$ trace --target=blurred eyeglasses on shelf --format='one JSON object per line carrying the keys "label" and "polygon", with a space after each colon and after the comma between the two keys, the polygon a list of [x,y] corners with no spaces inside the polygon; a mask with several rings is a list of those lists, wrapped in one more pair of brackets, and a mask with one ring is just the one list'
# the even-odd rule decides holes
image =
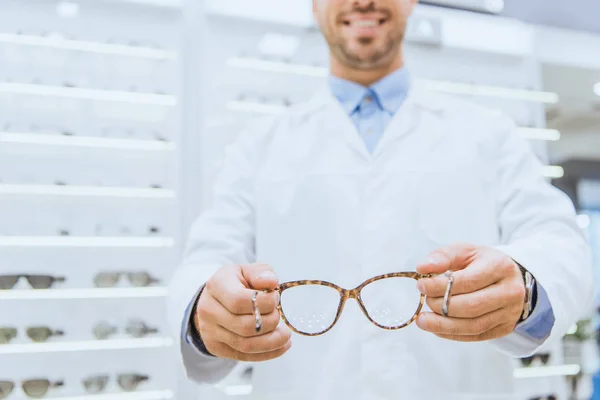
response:
{"label": "blurred eyeglasses on shelf", "polygon": [[543,396],[533,397],[528,400],[558,400],[558,396],[556,395],[550,395],[546,396]]}
{"label": "blurred eyeglasses on shelf", "polygon": [[[140,384],[149,380],[149,376],[136,374],[121,374],[117,376],[117,383],[121,389],[128,392],[137,390]],[[85,379],[82,383],[86,392],[90,394],[95,394],[104,392],[110,379],[109,375],[99,375],[91,377]]]}
{"label": "blurred eyeglasses on shelf", "polygon": [[103,272],[96,275],[94,279],[94,284],[100,288],[108,288],[117,286],[120,281],[122,276],[125,276],[129,282],[134,287],[144,287],[151,286],[161,282],[156,278],[152,277],[149,273],[145,272]]}
{"label": "blurred eyeglasses on shelf", "polygon": [[422,275],[415,272],[398,272],[377,276],[367,280],[353,290],[344,289],[332,283],[318,280],[306,280],[283,283],[276,289],[280,295],[279,312],[284,322],[296,333],[307,336],[317,336],[328,332],[338,321],[342,313],[346,300],[351,298],[356,300],[366,318],[379,328],[387,330],[397,330],[405,327],[415,321],[421,311],[426,297],[417,290],[416,282],[421,279],[433,277],[433,275]]}
{"label": "blurred eyeglasses on shelf", "polygon": [[[49,379],[31,379],[22,381],[21,384],[23,391],[29,398],[44,398],[51,388],[58,388],[64,386],[64,381],[51,382]],[[5,399],[12,393],[16,385],[13,381],[0,381],[0,399]]]}
{"label": "blurred eyeglasses on shelf", "polygon": [[[144,322],[140,320],[130,320],[125,328],[125,332],[129,335],[135,338],[142,338],[151,335],[157,334],[160,330],[149,326]],[[97,340],[105,340],[118,333],[118,328],[106,322],[100,322],[93,328],[93,333]]]}
{"label": "blurred eyeglasses on shelf", "polygon": [[54,286],[55,283],[62,283],[66,281],[66,277],[56,277],[49,275],[30,275],[20,274],[18,275],[0,275],[0,290],[8,290],[13,289],[21,278],[25,279],[33,289],[48,289]]}
{"label": "blurred eyeglasses on shelf", "polygon": [[539,359],[539,363],[544,366],[548,364],[550,360],[550,354],[548,353],[544,353],[540,354],[535,354],[535,355],[523,358],[520,359],[521,363],[524,367],[528,367],[533,366],[537,359],[538,361]]}
{"label": "blurred eyeglasses on shelf", "polygon": [[[26,329],[26,333],[29,338],[34,342],[39,343],[48,341],[50,338],[55,337],[64,336],[64,332],[60,330],[54,330],[48,327],[36,326],[34,327],[30,327]],[[18,333],[18,329],[13,327],[0,327],[0,344],[7,344],[16,338]]]}

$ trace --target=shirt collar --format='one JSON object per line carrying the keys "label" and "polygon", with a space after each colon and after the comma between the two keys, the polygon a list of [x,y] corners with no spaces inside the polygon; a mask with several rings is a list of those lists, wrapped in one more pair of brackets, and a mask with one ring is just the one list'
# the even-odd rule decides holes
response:
{"label": "shirt collar", "polygon": [[406,68],[401,68],[386,76],[373,84],[368,88],[357,83],[339,78],[334,76],[329,76],[329,87],[333,94],[348,114],[352,114],[358,107],[363,99],[368,93],[375,94],[376,100],[381,107],[392,114],[396,113],[406,98],[409,90],[410,82],[410,78]]}

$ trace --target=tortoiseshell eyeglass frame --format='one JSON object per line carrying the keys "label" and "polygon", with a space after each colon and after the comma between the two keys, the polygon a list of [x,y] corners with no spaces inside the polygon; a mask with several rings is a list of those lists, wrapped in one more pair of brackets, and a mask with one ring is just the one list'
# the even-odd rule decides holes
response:
{"label": "tortoiseshell eyeglass frame", "polygon": [[[318,280],[304,280],[288,282],[280,284],[276,290],[280,295],[280,299],[277,308],[280,315],[286,325],[293,331],[304,336],[319,336],[324,334],[333,328],[338,321],[342,313],[346,300],[352,298],[357,301],[363,313],[374,325],[385,330],[399,330],[409,325],[417,319],[422,309],[425,302],[425,295],[420,294],[419,304],[414,314],[410,320],[400,326],[389,327],[381,325],[371,318],[360,296],[362,289],[369,284],[381,280],[389,278],[408,278],[416,280],[435,277],[435,274],[420,274],[416,272],[397,272],[377,276],[367,280],[354,289],[350,290],[342,288],[330,282]],[[336,316],[332,324],[325,330],[315,333],[308,333],[300,331],[291,324],[286,317],[281,304],[281,298],[284,291],[291,288],[304,285],[319,285],[329,287],[335,289],[340,295],[340,300]]]}

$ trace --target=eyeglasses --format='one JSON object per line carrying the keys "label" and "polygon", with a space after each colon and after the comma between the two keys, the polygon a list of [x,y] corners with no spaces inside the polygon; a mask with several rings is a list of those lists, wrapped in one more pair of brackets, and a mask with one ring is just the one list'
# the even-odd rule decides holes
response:
{"label": "eyeglasses", "polygon": [[426,278],[430,278],[436,275],[422,275],[415,272],[398,272],[377,276],[367,280],[354,289],[350,290],[341,288],[332,283],[315,280],[306,280],[283,283],[277,289],[280,295],[278,310],[284,322],[296,333],[307,336],[317,336],[326,333],[336,324],[340,317],[347,299],[352,298],[358,302],[363,313],[374,325],[386,330],[397,330],[405,327],[415,321],[422,309],[426,297],[418,291],[415,281]]}
{"label": "eyeglasses", "polygon": [[33,289],[48,289],[56,283],[61,283],[66,281],[66,277],[55,277],[48,275],[25,275],[22,274],[18,275],[0,275],[0,290],[8,290],[13,289],[16,285],[20,278],[25,278]]}
{"label": "eyeglasses", "polygon": [[[140,384],[149,380],[149,376],[134,374],[122,374],[117,376],[118,385],[125,391],[135,391]],[[85,379],[82,383],[86,392],[89,393],[94,394],[103,392],[106,388],[109,381],[109,375],[100,375]]]}
{"label": "eyeglasses", "polygon": [[[128,324],[125,329],[126,333],[136,338],[142,338],[151,334],[155,334],[159,332],[158,329],[150,327],[140,320],[131,320]],[[105,322],[100,322],[94,327],[93,332],[94,336],[99,340],[104,340],[117,333],[118,330],[117,327],[111,325]]]}
{"label": "eyeglasses", "polygon": [[550,353],[546,353],[542,354],[538,354],[520,359],[523,366],[527,367],[531,366],[533,362],[537,359],[541,360],[542,365],[547,365],[549,361],[550,357]]}
{"label": "eyeglasses", "polygon": [[94,283],[97,287],[102,288],[115,287],[120,280],[122,275],[126,276],[132,286],[137,287],[146,287],[160,282],[159,280],[153,277],[148,272],[131,272],[127,273],[123,272],[107,272],[103,273],[99,273],[94,279]]}
{"label": "eyeglasses", "polygon": [[[64,332],[59,330],[53,330],[48,327],[39,327],[30,327],[26,329],[26,334],[32,341],[37,343],[44,342],[48,341],[51,337],[56,336],[64,336]],[[17,337],[18,328],[10,327],[4,327],[0,329],[0,344],[7,344]]]}
{"label": "eyeglasses", "polygon": [[548,395],[550,396],[535,397],[528,399],[531,400],[558,400],[558,397],[555,395]]}
{"label": "eyeglasses", "polygon": [[[21,385],[24,393],[31,398],[42,398],[47,394],[50,388],[55,388],[64,386],[64,381],[52,382],[46,379],[32,379],[28,380],[22,381]],[[5,399],[11,394],[15,387],[15,383],[10,381],[0,381],[0,399]]]}

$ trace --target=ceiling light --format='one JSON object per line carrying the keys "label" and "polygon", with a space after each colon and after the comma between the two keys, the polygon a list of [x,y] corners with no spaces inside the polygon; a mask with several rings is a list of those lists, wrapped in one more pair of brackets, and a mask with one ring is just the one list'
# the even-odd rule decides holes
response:
{"label": "ceiling light", "polygon": [[555,129],[532,128],[522,127],[518,129],[519,133],[525,138],[531,140],[535,140],[556,141],[560,140],[561,136],[561,132]]}

